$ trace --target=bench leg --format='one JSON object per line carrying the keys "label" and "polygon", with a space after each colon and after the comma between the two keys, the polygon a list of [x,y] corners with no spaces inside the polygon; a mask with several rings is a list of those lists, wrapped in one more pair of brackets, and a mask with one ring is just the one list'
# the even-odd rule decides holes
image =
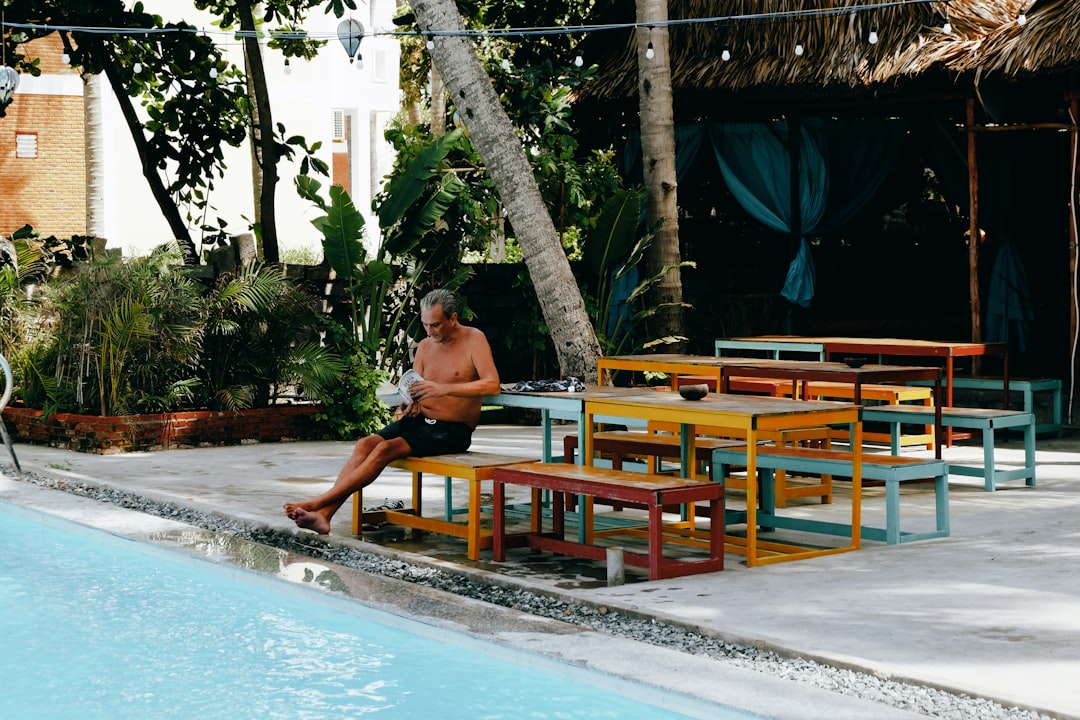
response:
{"label": "bench leg", "polygon": [[649,553],[648,564],[649,580],[661,579],[662,573],[663,558],[662,554],[663,548],[663,507],[658,496],[650,505],[648,511],[648,541]]}
{"label": "bench leg", "polygon": [[887,544],[898,544],[901,538],[900,531],[900,481],[889,479],[886,482],[886,540]]}
{"label": "bench leg", "polygon": [[363,502],[362,498],[363,496],[362,489],[353,493],[352,502],[353,500],[352,533],[355,535],[360,535],[362,531],[362,517],[363,513],[362,508]]}
{"label": "bench leg", "polygon": [[417,516],[422,516],[422,487],[423,477],[421,472],[417,471],[413,471],[412,476],[412,506]]}
{"label": "bench leg", "polygon": [[994,492],[996,488],[996,472],[994,460],[995,438],[995,430],[991,427],[983,429],[982,433],[984,462],[984,472],[985,478],[984,487],[987,492]]}
{"label": "bench leg", "polygon": [[1035,429],[1034,422],[1024,427],[1025,463],[1025,468],[1030,472],[1030,476],[1026,480],[1026,485],[1032,487],[1036,486],[1035,467],[1036,469],[1035,456]]}
{"label": "bench leg", "polygon": [[503,562],[505,557],[505,489],[503,483],[496,480],[493,485],[493,537],[492,541],[493,557],[494,562]]}
{"label": "bench leg", "polygon": [[481,525],[480,521],[481,509],[481,481],[477,479],[469,479],[469,493],[468,520],[467,557],[471,560],[478,560],[480,555]]}
{"label": "bench leg", "polygon": [[950,527],[950,520],[948,496],[948,478],[947,473],[938,476],[934,479],[935,489],[936,521],[937,530],[945,536],[949,536],[951,532]]}
{"label": "bench leg", "polygon": [[453,489],[452,484],[452,478],[449,476],[444,476],[444,519],[448,522],[453,521],[453,500],[452,493]]}

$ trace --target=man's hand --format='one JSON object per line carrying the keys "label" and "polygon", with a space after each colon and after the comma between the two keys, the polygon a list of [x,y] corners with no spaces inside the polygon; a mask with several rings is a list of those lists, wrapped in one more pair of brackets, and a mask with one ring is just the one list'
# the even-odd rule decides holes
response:
{"label": "man's hand", "polygon": [[429,380],[425,380],[414,384],[409,388],[410,394],[414,403],[421,401],[445,396],[449,394],[449,386],[442,383],[437,383]]}

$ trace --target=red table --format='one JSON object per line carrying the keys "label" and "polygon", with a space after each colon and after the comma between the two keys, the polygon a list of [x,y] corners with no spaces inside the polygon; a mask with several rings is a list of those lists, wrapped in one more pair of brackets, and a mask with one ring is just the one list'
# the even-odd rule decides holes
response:
{"label": "red table", "polygon": [[[1004,408],[1008,408],[1008,345],[1003,343],[963,342],[890,338],[865,338],[834,336],[808,336],[764,335],[759,336],[732,338],[724,342],[730,349],[734,343],[744,342],[758,350],[764,345],[781,346],[786,343],[817,344],[821,346],[826,360],[835,355],[876,355],[879,359],[883,357],[931,357],[944,359],[946,384],[944,406],[953,406],[953,389],[954,359],[960,357],[976,357],[988,355],[1001,355],[1003,359]],[[946,428],[945,444],[951,445],[953,437],[952,428]]]}

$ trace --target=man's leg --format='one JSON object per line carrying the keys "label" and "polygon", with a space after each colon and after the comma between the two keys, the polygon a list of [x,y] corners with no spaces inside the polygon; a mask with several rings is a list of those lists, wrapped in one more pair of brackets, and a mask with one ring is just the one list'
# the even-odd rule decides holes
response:
{"label": "man's leg", "polygon": [[320,495],[302,503],[285,503],[285,512],[299,526],[323,534],[330,533],[330,521],[347,499],[356,491],[374,481],[391,461],[411,455],[411,447],[402,437],[386,440],[376,434],[359,440],[332,488]]}

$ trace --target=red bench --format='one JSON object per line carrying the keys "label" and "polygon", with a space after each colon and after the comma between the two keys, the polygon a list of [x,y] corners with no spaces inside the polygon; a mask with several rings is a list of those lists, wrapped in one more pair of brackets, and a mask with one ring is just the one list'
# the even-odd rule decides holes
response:
{"label": "red bench", "polygon": [[[592,499],[645,506],[648,513],[647,525],[648,548],[646,553],[623,551],[626,565],[647,568],[650,580],[723,570],[724,545],[724,485],[717,482],[562,463],[529,463],[495,468],[493,473],[494,495],[493,557],[496,562],[504,561],[507,547],[520,545],[593,560],[604,560],[608,549],[594,544]],[[709,502],[708,558],[667,558],[662,553],[665,537],[685,545],[686,538],[698,534],[696,512],[688,513],[689,520],[664,521],[665,508],[698,502]],[[507,537],[505,515],[505,484],[522,485],[533,489],[533,511],[530,532]],[[585,530],[583,543],[565,539],[565,496],[569,494],[586,496],[580,515]],[[552,492],[552,531],[543,532],[538,500],[542,489]],[[615,530],[605,531],[605,535],[619,533],[638,534],[637,529],[628,526]]]}

